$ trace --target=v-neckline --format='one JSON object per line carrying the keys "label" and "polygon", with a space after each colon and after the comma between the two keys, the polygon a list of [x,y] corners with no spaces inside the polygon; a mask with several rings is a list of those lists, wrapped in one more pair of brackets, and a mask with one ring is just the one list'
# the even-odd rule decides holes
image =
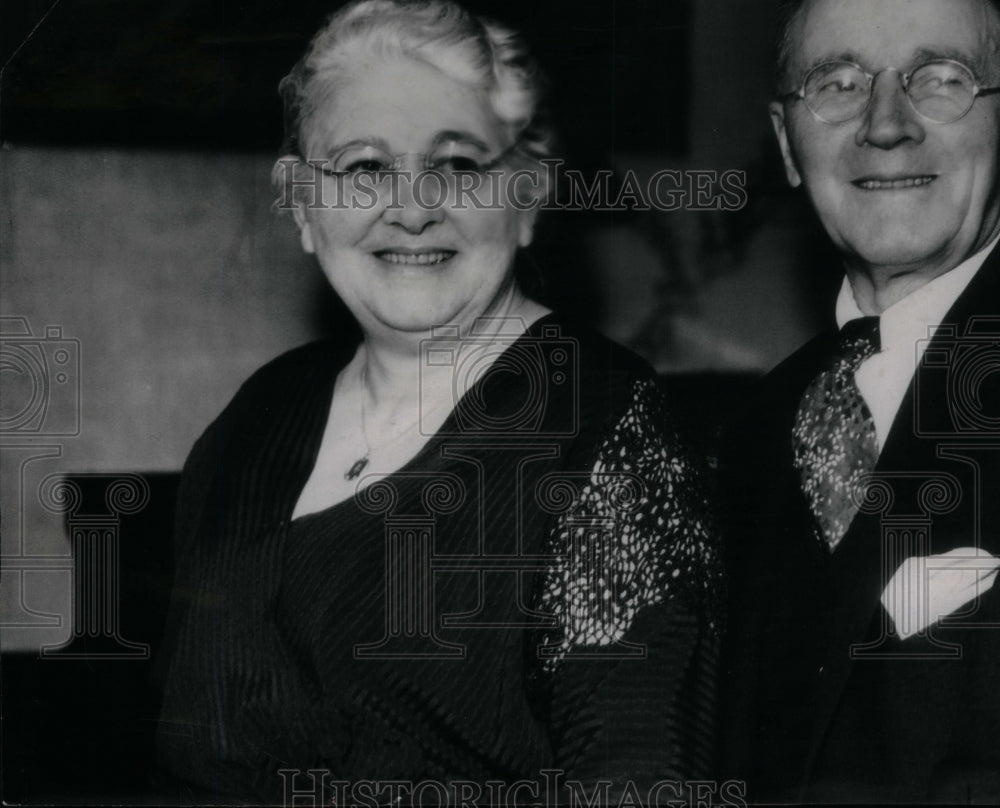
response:
{"label": "v-neckline", "polygon": [[[332,369],[332,377],[327,386],[329,393],[329,404],[323,411],[324,415],[321,427],[313,438],[305,465],[309,471],[290,502],[285,503],[285,525],[304,525],[308,520],[324,518],[356,499],[360,489],[355,488],[354,493],[323,508],[292,518],[292,514],[304,487],[314,471],[332,406],[337,375],[348,365],[352,356]],[[455,434],[454,419],[464,401],[474,394],[478,395],[488,373],[484,374],[463,393],[436,431],[414,455],[397,469],[380,476],[384,479],[390,479],[398,475],[410,472],[413,466],[423,462],[428,454],[439,446],[444,437]],[[502,356],[520,344],[526,339],[536,337],[540,328],[559,318],[555,312],[550,311],[533,322],[504,349]]]}

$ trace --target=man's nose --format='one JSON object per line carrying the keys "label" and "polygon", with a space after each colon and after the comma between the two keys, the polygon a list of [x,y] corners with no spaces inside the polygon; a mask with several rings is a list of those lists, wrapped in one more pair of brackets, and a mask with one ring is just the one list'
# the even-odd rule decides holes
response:
{"label": "man's nose", "polygon": [[891,69],[883,71],[874,78],[870,102],[864,114],[855,140],[859,146],[869,145],[888,150],[907,141],[921,143],[926,135],[924,123],[912,105],[903,87],[901,74]]}

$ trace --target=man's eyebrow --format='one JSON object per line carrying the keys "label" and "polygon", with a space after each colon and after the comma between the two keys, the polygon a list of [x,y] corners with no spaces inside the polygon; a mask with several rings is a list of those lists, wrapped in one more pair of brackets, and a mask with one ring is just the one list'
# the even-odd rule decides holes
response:
{"label": "man's eyebrow", "polygon": [[947,59],[961,63],[970,68],[977,77],[982,77],[986,66],[985,62],[981,56],[972,54],[966,51],[950,48],[920,47],[915,52],[910,66],[914,67],[926,62],[939,59]]}
{"label": "man's eyebrow", "polygon": [[838,53],[827,53],[817,57],[804,66],[802,73],[803,76],[812,70],[819,66],[833,62],[849,62],[865,66],[856,52],[850,51],[845,51]]}
{"label": "man's eyebrow", "polygon": [[[981,56],[957,49],[946,47],[937,47],[925,46],[916,49],[906,65],[891,65],[900,69],[908,70],[932,60],[947,59],[959,62],[969,67],[977,77],[983,77],[986,66],[984,60]],[[851,62],[859,65],[867,71],[872,71],[875,67],[852,50],[838,53],[832,52],[821,55],[810,61],[803,69],[803,75],[823,64],[840,61]]]}

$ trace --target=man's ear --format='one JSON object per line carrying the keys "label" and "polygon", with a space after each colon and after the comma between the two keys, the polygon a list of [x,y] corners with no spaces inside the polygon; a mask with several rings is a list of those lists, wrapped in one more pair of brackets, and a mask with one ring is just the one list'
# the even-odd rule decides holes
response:
{"label": "man's ear", "polygon": [[303,250],[307,253],[311,254],[315,253],[315,248],[311,232],[311,227],[306,216],[303,204],[296,204],[293,208],[293,215],[296,223],[300,231],[300,239]]}
{"label": "man's ear", "polygon": [[794,156],[790,147],[786,125],[784,104],[778,100],[770,103],[770,114],[773,126],[783,158],[787,179],[791,186],[797,188],[802,184],[802,179],[795,162]]}

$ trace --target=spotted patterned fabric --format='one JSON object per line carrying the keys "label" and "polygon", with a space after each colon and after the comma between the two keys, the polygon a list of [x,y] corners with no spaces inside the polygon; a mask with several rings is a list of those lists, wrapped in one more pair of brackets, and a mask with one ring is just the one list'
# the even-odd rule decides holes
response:
{"label": "spotted patterned fabric", "polygon": [[[546,635],[545,670],[551,673],[569,653],[620,643],[639,610],[677,598],[715,603],[721,577],[718,553],[704,515],[713,512],[704,497],[705,487],[689,458],[676,447],[676,437],[663,427],[671,421],[655,383],[647,380],[634,383],[632,405],[603,442],[588,480],[582,484],[574,502],[557,523],[551,539],[551,554],[565,560],[551,569],[541,600],[541,610],[555,615],[560,630]],[[717,631],[717,615],[708,614],[710,631]]]}
{"label": "spotted patterned fabric", "polygon": [[794,463],[800,474],[801,485],[817,521],[817,535],[833,551],[844,536],[857,511],[851,492],[862,475],[874,468],[879,452],[876,433],[871,414],[856,384],[855,374],[861,363],[879,349],[879,318],[866,317],[851,321],[842,328],[837,350],[829,366],[814,379],[802,397],[793,431]]}

